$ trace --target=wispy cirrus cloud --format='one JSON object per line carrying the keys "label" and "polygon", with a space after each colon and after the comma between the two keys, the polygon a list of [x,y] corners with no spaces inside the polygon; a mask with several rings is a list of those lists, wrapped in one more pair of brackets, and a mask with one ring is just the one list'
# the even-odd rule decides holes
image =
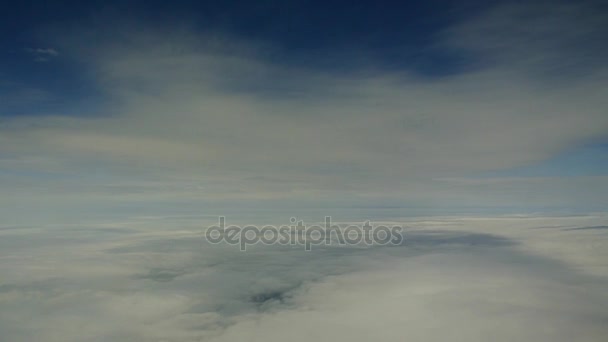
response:
{"label": "wispy cirrus cloud", "polygon": [[44,62],[48,61],[53,58],[59,56],[59,52],[56,49],[52,48],[28,48],[24,50],[32,55],[35,61],[38,62]]}

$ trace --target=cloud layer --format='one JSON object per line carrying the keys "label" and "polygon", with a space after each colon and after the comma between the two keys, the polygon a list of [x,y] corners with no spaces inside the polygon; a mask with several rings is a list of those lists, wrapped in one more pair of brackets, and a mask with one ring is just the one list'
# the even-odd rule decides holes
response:
{"label": "cloud layer", "polygon": [[234,341],[246,339],[254,341],[303,340],[313,338],[322,341],[354,341],[407,339],[425,341],[461,340],[472,341],[533,339],[537,341],[603,341],[606,335],[607,304],[606,233],[600,227],[606,224],[606,216],[580,216],[576,217],[412,218],[401,222],[408,226],[403,245],[394,247],[320,247],[306,253],[303,247],[256,246],[243,253],[233,246],[207,244],[199,225],[214,221],[187,217],[160,221],[147,218],[136,220],[39,227],[1,227],[1,240],[0,329],[7,340],[84,341]]}

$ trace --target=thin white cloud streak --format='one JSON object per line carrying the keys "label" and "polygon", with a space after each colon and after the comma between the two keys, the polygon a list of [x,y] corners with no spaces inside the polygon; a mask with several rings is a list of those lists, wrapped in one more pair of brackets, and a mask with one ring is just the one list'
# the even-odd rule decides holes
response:
{"label": "thin white cloud streak", "polygon": [[29,48],[25,50],[31,53],[40,55],[57,56],[59,55],[58,51],[52,48]]}
{"label": "thin white cloud streak", "polygon": [[51,48],[27,48],[26,51],[31,54],[36,62],[46,62],[53,58],[55,58],[59,56],[59,52],[55,49]]}

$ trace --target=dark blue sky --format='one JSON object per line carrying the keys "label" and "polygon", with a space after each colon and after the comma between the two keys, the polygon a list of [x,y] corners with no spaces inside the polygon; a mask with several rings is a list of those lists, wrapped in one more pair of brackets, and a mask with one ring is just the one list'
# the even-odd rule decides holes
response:
{"label": "dark blue sky", "polygon": [[0,56],[0,93],[6,93],[9,89],[36,87],[55,93],[52,99],[37,99],[38,110],[30,106],[33,102],[14,100],[0,115],[30,115],[34,113],[81,112],[82,107],[91,107],[99,96],[78,63],[64,55],[39,64],[29,49],[49,48],[48,35],[55,30],[103,29],[131,21],[173,26],[183,24],[200,31],[229,34],[244,40],[262,42],[273,47],[266,57],[276,63],[293,64],[325,69],[334,72],[356,68],[361,65],[369,66],[371,60],[375,68],[405,70],[425,76],[437,76],[453,73],[471,66],[472,61],[454,51],[445,51],[434,46],[434,36],[446,27],[489,6],[489,2],[433,1],[420,2],[374,1],[365,2],[337,1],[47,1],[6,1],[0,9],[0,40],[4,43]]}
{"label": "dark blue sky", "polygon": [[[159,27],[174,27],[182,25],[199,32],[219,32],[245,41],[266,44],[269,48],[264,57],[273,63],[294,65],[320,69],[336,73],[371,67],[380,70],[406,71],[421,77],[439,77],[460,73],[480,66],[479,56],[461,49],[449,49],[437,45],[437,36],[453,25],[463,22],[499,5],[528,4],[532,2],[506,1],[458,1],[446,0],[412,1],[252,1],[233,0],[229,1],[5,1],[0,8],[0,41],[4,42],[0,56],[0,94],[14,99],[3,108],[0,116],[64,113],[68,115],[76,111],[83,115],[82,107],[95,108],[102,96],[89,81],[80,61],[60,52],[60,56],[42,56],[46,63],[40,63],[40,55],[31,50],[51,48],[57,31],[99,30],[100,32],[132,22]],[[38,98],[34,101],[19,101],[20,96],[28,99],[31,94],[13,94],[19,88],[39,88],[53,94],[52,98]],[[40,111],[29,106],[36,101]],[[545,5],[551,2],[534,2]]]}
{"label": "dark blue sky", "polygon": [[194,22],[199,29],[214,29],[231,32],[247,38],[268,40],[287,49],[338,48],[344,46],[364,46],[385,48],[396,43],[419,46],[427,41],[430,35],[453,20],[490,5],[489,2],[477,2],[435,1],[405,2],[379,1],[354,3],[350,1],[148,1],[61,1],[46,2],[38,1],[5,2],[2,14],[2,38],[24,43],[39,29],[59,25],[63,26],[85,22],[91,23],[101,19],[106,20],[135,19],[159,23]]}

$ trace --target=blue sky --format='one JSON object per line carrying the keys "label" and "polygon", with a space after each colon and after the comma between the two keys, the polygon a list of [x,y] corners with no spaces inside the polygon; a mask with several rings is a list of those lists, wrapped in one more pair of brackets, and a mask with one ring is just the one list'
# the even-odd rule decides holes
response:
{"label": "blue sky", "polygon": [[[439,75],[458,71],[466,61],[460,56],[436,49],[431,46],[432,36],[465,12],[483,7],[478,5],[463,6],[448,2],[432,2],[405,4],[381,3],[353,5],[348,2],[331,2],[297,1],[284,3],[269,1],[264,2],[234,1],[211,2],[183,1],[169,3],[162,1],[118,1],[63,2],[49,3],[25,1],[16,3],[7,2],[2,17],[2,39],[5,43],[1,58],[4,78],[10,84],[3,87],[32,87],[53,93],[52,99],[44,98],[33,101],[28,97],[3,111],[2,115],[43,115],[50,112],[75,113],[80,116],[90,106],[100,105],[101,93],[88,78],[78,60],[62,55],[55,56],[56,49],[48,48],[47,30],[70,27],[104,30],[109,22],[143,22],[171,26],[188,25],[191,30],[200,32],[215,31],[234,35],[242,39],[260,41],[272,45],[273,49],[268,55],[275,63],[300,64],[335,72],[356,67],[360,64],[367,68],[368,58],[373,58],[374,65],[379,68],[412,70],[426,76]],[[360,54],[359,58],[344,58],[346,54]]]}
{"label": "blue sky", "polygon": [[184,207],[183,202],[198,207],[237,211],[241,208],[400,208],[414,212],[574,212],[603,210],[608,191],[608,137],[606,17],[602,2],[465,2],[437,1],[404,3],[327,1],[260,2],[238,1],[214,2],[109,1],[47,3],[26,1],[5,4],[1,12],[0,93],[0,184],[3,188],[6,215],[34,202],[45,212],[69,212],[74,205],[94,213],[120,206],[153,210]]}

